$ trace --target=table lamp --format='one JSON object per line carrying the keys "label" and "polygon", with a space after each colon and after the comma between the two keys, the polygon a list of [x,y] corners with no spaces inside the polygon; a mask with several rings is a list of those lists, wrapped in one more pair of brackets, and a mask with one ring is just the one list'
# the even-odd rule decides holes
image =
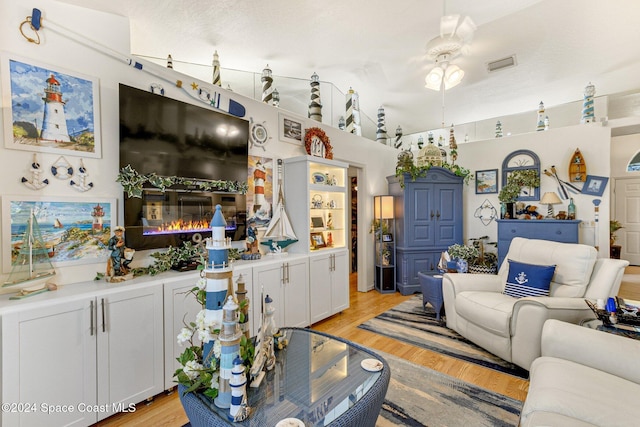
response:
{"label": "table lamp", "polygon": [[554,218],[554,212],[553,205],[563,203],[555,192],[545,192],[541,200],[540,199],[540,204],[547,205],[547,214],[546,218]]}

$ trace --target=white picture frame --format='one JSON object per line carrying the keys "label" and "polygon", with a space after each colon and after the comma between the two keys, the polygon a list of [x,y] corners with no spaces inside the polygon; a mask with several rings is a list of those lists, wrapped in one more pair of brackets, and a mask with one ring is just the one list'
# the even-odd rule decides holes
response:
{"label": "white picture frame", "polygon": [[[4,123],[5,148],[12,149],[93,158],[102,158],[101,143],[99,88],[98,79],[7,53],[3,53],[0,60],[0,75],[4,101]],[[46,131],[44,123],[45,110],[47,117]]]}
{"label": "white picture frame", "polygon": [[[15,250],[21,243],[20,239],[24,234],[28,219],[32,211],[36,214],[36,219],[46,245],[53,247],[54,254],[49,259],[54,267],[106,262],[110,253],[107,247],[108,240],[111,236],[113,227],[117,220],[117,202],[115,198],[94,198],[2,195],[2,273],[10,273],[15,260]],[[91,215],[100,210],[93,209],[99,205],[105,215],[99,218]],[[99,228],[98,220],[101,224]]]}
{"label": "white picture frame", "polygon": [[305,125],[305,120],[281,113],[279,113],[279,139],[282,141],[302,146],[304,141]]}

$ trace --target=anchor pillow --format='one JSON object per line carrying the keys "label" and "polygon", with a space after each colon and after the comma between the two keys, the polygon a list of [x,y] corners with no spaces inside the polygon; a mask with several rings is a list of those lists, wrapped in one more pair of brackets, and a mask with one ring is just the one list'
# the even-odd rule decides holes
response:
{"label": "anchor pillow", "polygon": [[550,283],[554,274],[556,265],[547,266],[522,263],[508,259],[509,265],[509,271],[505,288],[503,294],[518,298],[529,296],[549,296]]}

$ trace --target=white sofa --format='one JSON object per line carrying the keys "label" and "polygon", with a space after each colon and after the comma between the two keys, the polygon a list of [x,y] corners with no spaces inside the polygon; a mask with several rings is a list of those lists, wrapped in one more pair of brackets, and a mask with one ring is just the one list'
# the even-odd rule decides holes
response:
{"label": "white sofa", "polygon": [[[540,355],[540,342],[542,327],[546,319],[554,318],[571,323],[578,323],[586,318],[595,317],[583,299],[608,298],[617,294],[627,261],[597,258],[597,251],[591,246],[515,237],[512,241],[507,255],[497,275],[461,274],[443,274],[443,294],[447,326],[471,341],[503,359],[528,370],[534,359]],[[516,298],[503,294],[509,269],[507,259],[531,264],[556,266],[550,287],[550,296]]]}
{"label": "white sofa", "polygon": [[541,337],[542,355],[531,364],[529,390],[520,417],[520,427],[545,426],[580,427],[595,426],[618,427],[636,425],[640,422],[640,346],[640,341],[607,333],[551,319],[545,322]]}

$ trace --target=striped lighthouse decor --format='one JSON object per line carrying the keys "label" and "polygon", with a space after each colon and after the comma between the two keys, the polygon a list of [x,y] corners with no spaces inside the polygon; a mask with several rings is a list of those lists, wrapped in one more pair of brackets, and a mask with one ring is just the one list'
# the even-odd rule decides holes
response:
{"label": "striped lighthouse decor", "polygon": [[545,108],[543,102],[541,101],[539,105],[538,111],[537,126],[537,131],[544,131],[545,129],[545,115],[544,117]]}
{"label": "striped lighthouse decor", "polygon": [[584,93],[582,113],[581,123],[590,123],[595,122],[594,109],[594,104],[595,86],[590,82],[585,88]]}
{"label": "striped lighthouse decor", "polygon": [[239,357],[240,349],[240,341],[242,334],[239,325],[238,305],[234,299],[233,295],[228,295],[222,310],[223,314],[222,323],[219,336],[220,348],[220,356],[218,396],[214,400],[215,405],[221,408],[230,408],[231,405],[232,395],[230,382],[232,378],[233,363],[235,359]]}
{"label": "striped lighthouse decor", "polygon": [[351,87],[346,96],[346,131],[352,133],[362,136],[360,117],[359,104],[359,96]]}
{"label": "striped lighthouse decor", "polygon": [[258,160],[256,163],[255,168],[253,173],[254,183],[254,193],[253,212],[257,213],[260,211],[268,213],[270,207],[265,197],[265,190],[266,168],[264,164]]}
{"label": "striped lighthouse decor", "polygon": [[171,54],[169,54],[167,58],[167,68],[172,69],[173,69],[173,62]]}
{"label": "striped lighthouse decor", "polygon": [[62,99],[62,93],[60,87],[60,83],[55,77],[53,73],[46,81],[47,87],[44,89],[45,95],[42,99],[44,102],[44,112],[41,135],[41,139],[59,142],[70,142],[70,138],[68,133],[64,109],[65,103]]}
{"label": "striped lighthouse decor", "polygon": [[268,65],[263,69],[261,78],[262,86],[262,102],[268,104],[272,103],[272,94],[273,90],[272,86],[273,80],[272,75],[272,71]]}
{"label": "striped lighthouse decor", "polygon": [[213,66],[213,71],[212,82],[214,85],[221,86],[220,65],[219,56],[217,50],[214,52],[212,64]]}
{"label": "striped lighthouse decor", "polygon": [[[209,330],[222,329],[223,313],[223,307],[225,303],[229,288],[232,284],[232,269],[229,264],[228,252],[231,245],[230,239],[225,237],[226,222],[222,213],[220,205],[216,205],[214,214],[210,224],[212,235],[204,241],[208,252],[208,262],[203,272],[206,282],[205,288],[206,294],[204,321],[206,325],[210,325]],[[203,364],[208,367],[215,357],[214,343],[217,337],[211,335],[203,340]],[[220,388],[224,387],[220,379]]]}
{"label": "striped lighthouse decor", "polygon": [[232,376],[230,381],[231,393],[231,402],[230,407],[229,420],[236,422],[246,419],[247,415],[246,411],[243,411],[243,403],[246,399],[246,389],[247,379],[245,373],[245,369],[242,360],[239,356],[233,361]]}
{"label": "striped lighthouse decor", "polygon": [[314,72],[311,78],[310,87],[311,85],[311,98],[309,106],[308,117],[318,122],[322,122],[322,105],[320,95],[319,84],[319,76]]}
{"label": "striped lighthouse decor", "polygon": [[402,141],[403,131],[400,125],[397,126],[395,133],[395,138],[394,147],[396,148],[400,148],[402,144]]}
{"label": "striped lighthouse decor", "polygon": [[380,106],[378,110],[377,117],[377,124],[376,141],[386,145],[388,139],[386,126],[385,119],[385,112],[383,106]]}

